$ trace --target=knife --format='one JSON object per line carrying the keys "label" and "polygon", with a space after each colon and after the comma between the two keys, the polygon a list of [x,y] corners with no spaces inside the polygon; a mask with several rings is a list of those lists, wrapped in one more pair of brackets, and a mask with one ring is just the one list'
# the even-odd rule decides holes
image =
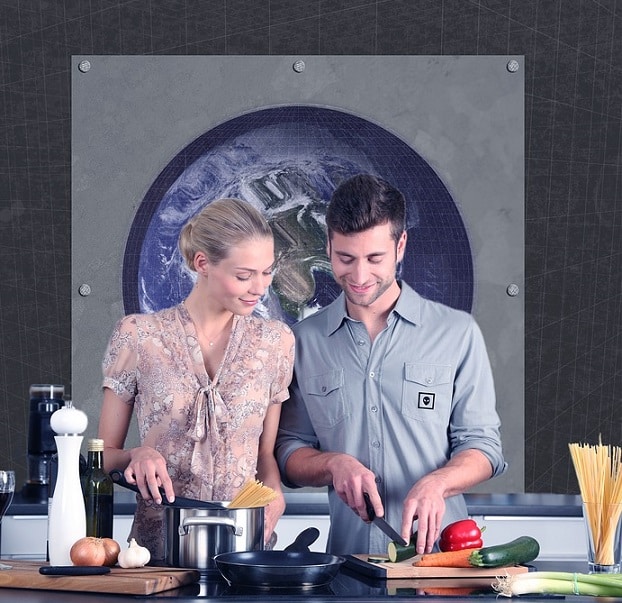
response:
{"label": "knife", "polygon": [[381,517],[377,517],[370,499],[369,494],[365,492],[364,495],[367,513],[371,521],[375,525],[392,540],[405,547],[408,544],[406,540],[402,538],[400,534],[393,528]]}
{"label": "knife", "polygon": [[39,568],[39,573],[43,575],[65,575],[69,576],[88,575],[101,575],[110,573],[110,567],[104,566],[43,566]]}

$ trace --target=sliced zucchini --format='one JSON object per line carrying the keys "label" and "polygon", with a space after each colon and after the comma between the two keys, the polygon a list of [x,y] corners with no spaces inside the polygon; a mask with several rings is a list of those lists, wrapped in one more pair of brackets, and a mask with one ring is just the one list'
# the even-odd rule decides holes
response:
{"label": "sliced zucchini", "polygon": [[411,537],[409,543],[406,545],[402,545],[392,540],[388,545],[388,561],[395,563],[414,557],[416,553],[416,545],[417,533],[414,533]]}

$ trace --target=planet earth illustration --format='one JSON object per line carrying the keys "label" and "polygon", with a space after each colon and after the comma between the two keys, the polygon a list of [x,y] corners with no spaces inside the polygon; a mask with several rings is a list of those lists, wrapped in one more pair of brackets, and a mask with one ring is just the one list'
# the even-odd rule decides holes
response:
{"label": "planet earth illustration", "polygon": [[123,271],[123,299],[126,313],[152,312],[180,303],[192,289],[193,273],[187,269],[176,244],[182,225],[211,201],[224,197],[239,197],[262,211],[274,229],[278,267],[272,284],[255,313],[293,323],[331,302],[340,292],[334,282],[327,257],[324,212],[333,190],[344,180],[360,172],[381,176],[403,192],[407,200],[408,243],[405,258],[399,268],[399,276],[425,297],[470,312],[473,304],[473,261],[467,230],[454,199],[430,165],[397,135],[364,118],[340,110],[311,106],[283,106],[261,109],[235,117],[200,135],[172,159],[153,183],[138,208],[126,243]]}

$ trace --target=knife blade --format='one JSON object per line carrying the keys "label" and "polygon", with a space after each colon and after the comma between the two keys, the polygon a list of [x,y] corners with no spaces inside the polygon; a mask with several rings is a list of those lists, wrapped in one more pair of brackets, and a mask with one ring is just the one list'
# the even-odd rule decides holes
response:
{"label": "knife blade", "polygon": [[364,497],[366,506],[367,513],[372,523],[376,526],[392,540],[404,546],[408,544],[406,540],[401,537],[401,536],[384,518],[376,516],[375,512],[368,493],[364,493]]}

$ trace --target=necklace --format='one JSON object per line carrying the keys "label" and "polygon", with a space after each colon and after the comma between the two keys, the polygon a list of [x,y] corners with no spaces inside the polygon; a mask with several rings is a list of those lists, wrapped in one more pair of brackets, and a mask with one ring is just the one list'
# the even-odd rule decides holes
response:
{"label": "necklace", "polygon": [[197,331],[207,343],[210,348],[214,348],[215,345],[219,343],[224,334],[231,331],[231,326],[233,323],[233,315],[226,323],[222,329],[212,338],[208,337],[199,322],[195,322],[195,327]]}

